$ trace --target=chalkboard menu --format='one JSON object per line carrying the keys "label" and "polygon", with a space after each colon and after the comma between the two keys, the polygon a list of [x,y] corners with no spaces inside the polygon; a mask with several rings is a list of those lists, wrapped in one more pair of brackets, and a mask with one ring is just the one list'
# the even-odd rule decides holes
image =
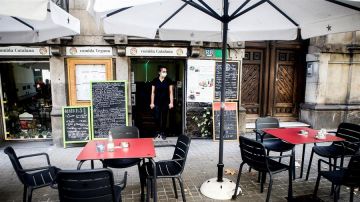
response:
{"label": "chalkboard menu", "polygon": [[[238,138],[238,122],[237,103],[235,102],[225,102],[224,119],[224,137],[223,135],[224,140],[237,140]],[[220,109],[221,103],[219,102],[214,102],[213,105],[213,129],[214,127],[213,138],[215,140],[219,140],[220,138]]]}
{"label": "chalkboard menu", "polygon": [[92,112],[93,138],[107,138],[109,130],[114,127],[123,126],[127,126],[127,85],[126,81],[106,81],[102,82],[91,82],[92,102]]}
{"label": "chalkboard menu", "polygon": [[83,106],[79,107],[63,107],[62,110],[63,124],[63,128],[64,148],[66,148],[66,143],[74,143],[87,142],[90,138],[90,116],[89,107]]}
{"label": "chalkboard menu", "polygon": [[[239,72],[239,62],[232,62],[228,61],[226,66],[225,85],[225,100],[238,100]],[[222,76],[221,78],[222,72],[222,63],[220,62],[216,62],[215,69],[215,100],[220,100],[221,90]]]}

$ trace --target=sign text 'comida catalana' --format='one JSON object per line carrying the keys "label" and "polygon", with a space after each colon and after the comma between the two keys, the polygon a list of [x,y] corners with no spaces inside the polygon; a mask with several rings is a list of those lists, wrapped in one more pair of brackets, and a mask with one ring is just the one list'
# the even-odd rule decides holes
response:
{"label": "sign text 'comida catalana'", "polygon": [[186,57],[187,55],[187,48],[171,47],[126,47],[126,56],[149,56],[168,57]]}
{"label": "sign text 'comida catalana'", "polygon": [[16,46],[8,46],[4,47],[0,47],[0,56],[49,56],[50,54],[49,47],[45,46],[39,47],[34,47]]}

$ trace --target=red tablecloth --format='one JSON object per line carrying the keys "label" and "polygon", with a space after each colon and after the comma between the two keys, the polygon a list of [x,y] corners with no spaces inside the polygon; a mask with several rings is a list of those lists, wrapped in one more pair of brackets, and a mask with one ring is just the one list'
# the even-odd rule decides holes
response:
{"label": "red tablecloth", "polygon": [[[263,129],[264,132],[271,135],[283,140],[289,143],[294,144],[300,144],[317,143],[326,142],[343,141],[344,139],[333,135],[331,134],[327,134],[325,139],[319,139],[315,138],[316,135],[318,131],[310,128],[304,128],[283,128],[267,129]],[[304,135],[300,134],[300,130],[303,130],[308,131],[308,135]]]}
{"label": "red tablecloth", "polygon": [[[115,148],[115,152],[107,152],[106,143],[107,145],[107,140],[95,140],[89,141],[77,157],[76,160],[80,161],[91,160],[111,159],[128,158],[153,158],[156,156],[155,151],[153,140],[152,138],[134,138],[132,139],[114,139]],[[103,142],[105,146],[105,151],[101,153],[96,151],[96,142]],[[120,148],[120,142],[124,142],[124,141],[129,143],[129,148]]]}

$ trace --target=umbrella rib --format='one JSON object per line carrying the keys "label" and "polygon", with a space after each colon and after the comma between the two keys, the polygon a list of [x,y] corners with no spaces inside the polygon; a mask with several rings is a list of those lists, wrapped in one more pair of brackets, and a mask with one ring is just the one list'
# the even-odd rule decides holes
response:
{"label": "umbrella rib", "polygon": [[34,27],[20,19],[16,17],[12,16],[11,15],[12,18],[23,24],[28,27],[34,31],[35,30]]}
{"label": "umbrella rib", "polygon": [[168,21],[169,21],[176,15],[186,6],[189,5],[185,3],[171,15],[162,23],[160,24],[159,28],[163,27]]}
{"label": "umbrella rib", "polygon": [[107,14],[106,17],[109,17],[118,13],[126,10],[132,7],[132,6],[128,7],[125,7],[114,11]]}
{"label": "umbrella rib", "polygon": [[360,11],[360,8],[355,6],[351,5],[341,2],[340,2],[336,0],[325,0],[325,1],[335,4],[345,7],[351,9],[358,11]]}
{"label": "umbrella rib", "polygon": [[216,15],[220,18],[220,15],[214,10],[212,9],[214,8],[212,8],[206,3],[202,0],[198,0],[204,7],[205,5],[205,9],[206,8],[212,13]]}
{"label": "umbrella rib", "polygon": [[268,0],[264,0],[260,1],[255,4],[254,4],[243,11],[235,15],[230,18],[230,21],[246,13],[259,6],[267,1]]}
{"label": "umbrella rib", "polygon": [[292,23],[296,26],[298,27],[300,25],[297,23],[284,12],[278,7],[269,0],[268,2],[267,0],[268,3],[280,13]]}
{"label": "umbrella rib", "polygon": [[234,11],[231,15],[230,18],[232,18],[234,16],[243,8],[250,2],[250,0],[246,0],[243,4],[239,6],[239,8]]}
{"label": "umbrella rib", "polygon": [[191,0],[180,0],[191,6],[199,10],[212,17],[221,21],[222,21],[221,17],[216,13],[213,13],[203,7],[196,3]]}

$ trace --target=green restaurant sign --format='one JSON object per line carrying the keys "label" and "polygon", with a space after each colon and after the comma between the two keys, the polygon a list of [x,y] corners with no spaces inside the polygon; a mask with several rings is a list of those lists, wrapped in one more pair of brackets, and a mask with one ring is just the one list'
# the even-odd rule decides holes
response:
{"label": "green restaurant sign", "polygon": [[[221,59],[222,57],[222,49],[205,49],[205,55],[206,57],[217,58]],[[228,50],[227,51],[227,55],[229,55]]]}

